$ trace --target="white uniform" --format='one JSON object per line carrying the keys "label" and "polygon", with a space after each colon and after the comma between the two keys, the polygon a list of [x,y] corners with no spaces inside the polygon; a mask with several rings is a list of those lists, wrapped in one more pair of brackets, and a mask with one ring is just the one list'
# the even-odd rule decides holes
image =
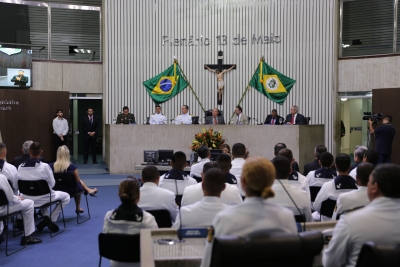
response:
{"label": "white uniform", "polygon": [[18,174],[17,169],[14,165],[10,164],[5,161],[4,160],[4,164],[2,170],[0,171],[1,175],[2,173],[12,185],[14,190],[14,194],[17,195],[18,195],[18,190],[16,189],[18,185],[17,186],[18,178]]}
{"label": "white uniform", "polygon": [[209,158],[203,158],[205,159],[201,159],[201,161],[197,163],[192,165],[191,168],[190,175],[191,177],[198,176],[196,177],[201,177],[201,172],[202,174],[204,164],[205,164],[211,161],[210,160]]}
{"label": "white uniform", "polygon": [[236,158],[231,162],[232,166],[229,172],[235,176],[237,180],[237,186],[239,190],[241,195],[244,196],[246,195],[244,191],[241,187],[241,182],[240,182],[243,166],[245,162],[245,159],[243,158]]}
{"label": "white uniform", "polygon": [[[135,221],[120,219],[120,220],[112,218],[114,210],[111,210],[106,213],[104,220],[103,233],[131,234],[131,235],[140,233],[140,229],[153,228],[158,228],[157,224],[154,217],[150,214],[143,210],[143,217],[141,221]],[[136,264],[120,262],[112,261],[110,261],[112,267],[117,267],[140,266],[140,264]]]}
{"label": "white uniform", "polygon": [[[186,187],[183,193],[183,195],[181,205],[182,207],[185,206],[193,204],[197,202],[201,201],[204,196],[204,193],[202,189],[202,183],[196,183],[196,184]],[[243,202],[242,198],[236,185],[232,185],[225,182],[226,188],[222,191],[220,199],[222,203],[224,203],[228,205],[234,205],[239,204]]]}
{"label": "white uniform", "polygon": [[[22,164],[18,168],[18,180],[46,180],[50,188],[54,188],[55,181],[52,170],[48,164],[39,161],[39,159],[31,159],[33,158],[27,160]],[[70,199],[69,194],[61,191],[55,191],[50,189],[51,193],[51,199],[54,200],[60,199],[62,203],[62,207],[69,203]],[[35,196],[23,195],[21,194],[24,198],[33,200],[35,206],[40,206],[44,204],[49,202],[50,197],[49,195]],[[52,211],[51,217],[50,219],[54,222],[56,222],[61,211],[59,203]],[[41,209],[43,216],[49,216],[48,208],[43,208],[45,209]]]}
{"label": "white uniform", "polygon": [[166,116],[165,116],[162,114],[154,113],[154,114],[150,116],[150,118],[149,122],[151,125],[166,124],[167,124],[167,120]]}
{"label": "white uniform", "polygon": [[[283,179],[279,180],[275,180],[272,189],[275,193],[275,197],[267,199],[267,202],[279,204],[291,210],[294,215],[300,215],[296,207],[288,195],[288,192],[300,210],[303,215],[304,215],[307,222],[311,222],[312,220],[311,211],[311,207],[309,199],[305,191],[301,189],[295,187],[291,185],[287,179]],[[282,185],[278,182],[281,181]],[[283,186],[285,187],[284,190]]]}
{"label": "white uniform", "polygon": [[172,223],[174,222],[176,217],[178,213],[178,208],[175,201],[175,195],[169,190],[158,187],[156,183],[150,182],[145,182],[140,189],[140,200],[138,204],[139,207],[144,210],[148,210],[165,209],[169,211]]}
{"label": "white uniform", "polygon": [[322,186],[324,183],[332,181],[332,179],[336,177],[337,175],[334,177],[316,177],[315,174],[315,169],[314,171],[310,171],[307,175],[306,178],[308,182],[309,186],[315,186],[322,187]]}
{"label": "white uniform", "polygon": [[[182,176],[183,180],[168,179],[164,179],[166,174],[165,174],[160,177],[159,187],[170,190],[171,191],[176,195],[182,195],[185,188],[188,186],[192,185],[197,184],[197,181],[193,178],[187,175],[186,176]],[[176,192],[176,186],[178,190],[178,192]]]}
{"label": "white uniform", "polygon": [[[313,204],[313,209],[317,211],[312,214],[314,222],[315,221],[319,221],[321,217],[321,221],[329,221],[333,219],[334,218],[325,217],[327,216],[320,216],[319,210],[320,210],[322,202],[328,199],[337,200],[340,194],[352,191],[352,190],[356,190],[357,188],[356,182],[349,176],[340,176],[340,175],[331,181],[324,184],[321,188],[321,189],[317,195],[315,200]],[[341,183],[335,184],[335,181],[340,181],[337,179],[343,179],[341,178],[346,177],[344,178],[349,184],[352,182],[351,187],[346,186],[346,185]]]}
{"label": "white uniform", "polygon": [[301,189],[305,191],[306,192],[309,199],[311,202],[311,196],[308,182],[306,177],[300,173],[296,171],[291,174],[292,177],[289,177],[289,183],[293,186]]}
{"label": "white uniform", "polygon": [[[230,207],[222,211],[215,216],[212,224],[214,228],[214,236],[228,235],[232,235],[241,237],[245,237],[250,234],[257,231],[264,230],[272,232],[280,232],[292,234],[297,234],[297,228],[294,217],[292,212],[280,205],[265,201],[260,197],[247,197],[242,204]],[[212,249],[212,243],[206,241],[205,251],[201,265],[203,267],[209,266],[210,264]]]}
{"label": "white uniform", "polygon": [[[6,196],[9,203],[9,213],[15,212],[21,210],[24,223],[25,236],[29,236],[35,231],[34,216],[34,203],[32,200],[28,199],[21,200],[19,197],[15,196],[11,187],[7,180],[7,179],[4,175],[0,174],[0,188],[4,191]],[[0,215],[7,215],[7,206],[0,206]],[[3,229],[3,224],[1,221],[0,234]]]}
{"label": "white uniform", "polygon": [[356,179],[357,171],[357,167],[355,167],[349,174],[349,176],[354,177],[352,178]]}
{"label": "white uniform", "polygon": [[362,207],[368,205],[370,202],[367,192],[367,187],[365,186],[360,186],[359,185],[358,190],[355,190],[339,195],[338,200],[337,198],[336,210],[335,210],[332,218],[335,220],[337,215],[343,212],[351,209],[354,208]]}
{"label": "white uniform", "polygon": [[341,216],[333,231],[333,235],[328,247],[324,252],[323,257],[323,266],[327,267],[336,266],[355,266],[358,258],[359,253],[363,244],[369,241],[384,245],[392,245],[400,242],[400,230],[399,226],[400,210],[400,199],[389,198],[385,197],[378,197],[365,207],[361,209]]}
{"label": "white uniform", "polygon": [[192,116],[187,113],[188,114],[184,114],[178,115],[175,119],[175,124],[192,124]]}
{"label": "white uniform", "polygon": [[[220,198],[216,197],[206,196],[199,202],[183,207],[182,206],[180,210],[182,221],[182,227],[188,228],[193,227],[208,227],[212,225],[212,222],[216,214],[225,209],[229,206],[221,202]],[[178,214],[176,218],[175,222],[172,226],[172,228],[180,228],[180,219]]]}

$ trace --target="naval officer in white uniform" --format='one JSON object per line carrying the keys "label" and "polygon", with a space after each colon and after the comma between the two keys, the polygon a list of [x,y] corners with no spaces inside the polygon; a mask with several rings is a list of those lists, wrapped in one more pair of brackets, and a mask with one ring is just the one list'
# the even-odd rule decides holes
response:
{"label": "naval officer in white uniform", "polygon": [[232,235],[244,237],[256,231],[263,230],[269,230],[273,232],[280,232],[292,234],[297,234],[297,228],[293,214],[291,211],[278,204],[270,203],[265,200],[274,196],[274,192],[271,188],[275,179],[275,169],[272,163],[267,159],[260,157],[251,157],[247,159],[242,171],[241,182],[243,190],[247,193],[244,203],[227,208],[216,215],[212,223],[214,230],[209,232],[209,237],[206,242],[205,252],[200,266],[205,267],[210,265],[213,241],[213,236]]}
{"label": "naval officer in white uniform", "polygon": [[161,113],[161,109],[160,105],[156,105],[155,108],[156,112],[152,115],[150,117],[149,123],[152,125],[167,124],[167,120],[166,116],[165,116]]}
{"label": "naval officer in white uniform", "polygon": [[183,105],[181,109],[181,115],[178,115],[175,119],[175,124],[192,124],[192,117],[189,113],[189,107],[187,105]]}

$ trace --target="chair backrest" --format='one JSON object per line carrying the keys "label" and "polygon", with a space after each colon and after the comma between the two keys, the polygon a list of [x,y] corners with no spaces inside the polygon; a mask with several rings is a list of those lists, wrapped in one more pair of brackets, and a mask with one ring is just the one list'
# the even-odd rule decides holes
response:
{"label": "chair backrest", "polygon": [[171,217],[169,211],[165,209],[161,209],[157,210],[146,210],[146,211],[154,216],[156,221],[159,228],[171,228],[172,224],[171,221]]}
{"label": "chair backrest", "polygon": [[400,244],[396,244],[391,246],[385,245],[377,245],[373,242],[367,242],[361,248],[357,262],[356,267],[371,267],[375,266],[396,267],[400,267]]}
{"label": "chair backrest", "polygon": [[253,234],[249,237],[245,238],[233,236],[219,236],[214,238],[211,261],[210,266],[214,267],[219,266],[219,267],[230,266],[230,267],[243,266],[313,266],[313,261],[315,256],[320,254],[324,246],[324,242],[322,233],[318,231],[308,231],[297,234],[275,233],[276,234],[258,232]]}
{"label": "chair backrest", "polygon": [[333,213],[336,206],[336,200],[328,199],[321,203],[320,214],[327,217],[332,218]]}
{"label": "chair backrest", "polygon": [[150,124],[149,119],[150,121],[150,117],[146,117],[146,121],[145,124],[148,125]]}
{"label": "chair backrest", "polygon": [[99,251],[100,256],[113,260],[121,262],[140,262],[140,234],[130,235],[125,234],[105,233],[100,233],[98,237]]}
{"label": "chair backrest", "polygon": [[312,202],[314,202],[316,197],[319,192],[321,188],[320,186],[310,186],[309,189],[310,189],[311,201]]}
{"label": "chair backrest", "polygon": [[0,206],[4,206],[9,204],[7,203],[9,203],[5,193],[1,188],[0,190]]}
{"label": "chair backrest", "polygon": [[[205,118],[209,116],[212,116],[212,110],[211,109],[203,112],[205,112]],[[219,110],[219,112],[217,116],[223,116],[223,111],[221,110]]]}
{"label": "chair backrest", "polygon": [[51,192],[48,184],[46,180],[18,180],[18,184],[19,190],[22,194],[32,196],[40,196],[48,194]]}
{"label": "chair backrest", "polygon": [[192,116],[191,120],[192,118],[192,124],[199,124],[199,116]]}
{"label": "chair backrest", "polygon": [[70,194],[74,194],[82,192],[82,190],[78,191],[77,188],[77,182],[75,177],[73,173],[64,172],[62,173],[54,173],[54,178],[56,183],[54,187],[53,186],[53,190],[56,190],[66,192]]}
{"label": "chair backrest", "polygon": [[308,125],[310,121],[310,117],[305,117],[305,123]]}

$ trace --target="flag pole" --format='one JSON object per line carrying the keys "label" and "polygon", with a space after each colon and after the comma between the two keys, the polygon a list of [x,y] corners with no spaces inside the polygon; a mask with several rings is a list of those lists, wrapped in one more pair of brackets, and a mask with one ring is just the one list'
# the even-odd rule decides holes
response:
{"label": "flag pole", "polygon": [[174,64],[175,62],[178,66],[182,75],[187,82],[188,84],[188,86],[192,91],[196,99],[200,105],[201,109],[205,112],[206,111],[203,106],[194,90],[191,85],[189,81],[183,71],[181,67],[178,62],[178,60],[174,59]]}
{"label": "flag pole", "polygon": [[[244,97],[249,90],[250,88],[250,81],[246,88],[239,101],[237,105],[235,106],[240,106],[241,102],[242,102]],[[233,116],[234,118],[235,112],[235,110],[232,114],[231,119],[230,117],[230,121],[231,123]],[[264,60],[264,56],[262,56],[260,60],[260,62],[263,62]],[[251,77],[253,77],[256,73],[258,69],[257,67],[254,73]],[[251,79],[250,80],[251,82]]]}

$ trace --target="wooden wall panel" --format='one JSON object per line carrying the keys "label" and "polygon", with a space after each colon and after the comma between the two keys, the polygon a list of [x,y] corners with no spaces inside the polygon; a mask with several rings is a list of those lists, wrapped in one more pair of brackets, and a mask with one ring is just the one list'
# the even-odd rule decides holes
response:
{"label": "wooden wall panel", "polygon": [[61,92],[26,90],[21,90],[5,89],[0,91],[0,130],[3,143],[5,143],[8,151],[7,156],[7,161],[12,162],[15,157],[20,155],[22,145],[25,141],[30,140],[40,142],[44,151],[43,155],[46,161],[53,161],[55,157],[53,150],[53,136],[52,121],[56,116],[56,110],[60,108],[64,111],[64,116],[69,122],[69,92]]}

